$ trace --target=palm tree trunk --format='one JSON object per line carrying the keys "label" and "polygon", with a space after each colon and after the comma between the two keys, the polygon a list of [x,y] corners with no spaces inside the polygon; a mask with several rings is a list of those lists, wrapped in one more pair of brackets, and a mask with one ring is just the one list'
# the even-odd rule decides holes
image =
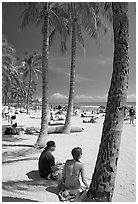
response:
{"label": "palm tree trunk", "polygon": [[72,28],[72,46],[71,59],[71,63],[70,80],[70,88],[69,93],[68,106],[66,118],[64,127],[63,128],[62,132],[66,134],[70,133],[71,118],[73,111],[73,104],[75,89],[75,67],[76,51],[76,21],[74,18]]}
{"label": "palm tree trunk", "polygon": [[112,2],[113,19],[114,41],[114,49],[113,70],[111,83],[108,95],[108,100],[106,109],[106,113],[105,120],[103,126],[102,136],[95,168],[94,171],[91,184],[87,194],[87,202],[111,202],[115,185],[115,181],[117,169],[117,165],[119,154],[120,145],[123,126],[124,116],[124,110],[127,96],[128,80],[129,69],[128,44],[128,18],[127,14],[128,10],[128,3],[124,2]]}
{"label": "palm tree trunk", "polygon": [[49,46],[49,21],[48,6],[48,2],[46,2],[44,7],[45,17],[43,27],[43,40],[42,57],[42,92],[42,109],[41,124],[41,128],[40,133],[38,139],[35,146],[44,147],[46,142],[48,129],[49,114],[48,113],[48,64]]}
{"label": "palm tree trunk", "polygon": [[4,105],[8,104],[7,103],[7,94],[5,93]]}
{"label": "palm tree trunk", "polygon": [[30,96],[30,92],[31,78],[31,66],[30,68],[29,81],[28,88],[27,101],[27,115],[29,112],[29,102]]}
{"label": "palm tree trunk", "polygon": [[20,105],[20,98],[18,94],[17,96],[17,106],[19,109]]}

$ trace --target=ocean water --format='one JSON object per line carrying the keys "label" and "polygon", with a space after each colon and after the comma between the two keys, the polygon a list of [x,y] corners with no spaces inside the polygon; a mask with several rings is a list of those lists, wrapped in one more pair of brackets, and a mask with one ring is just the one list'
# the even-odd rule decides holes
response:
{"label": "ocean water", "polygon": [[[98,109],[99,106],[103,106],[106,107],[106,102],[81,102],[77,103],[74,103],[74,106],[77,107],[81,108],[81,109],[90,111]],[[129,107],[132,106],[136,109],[136,102],[127,102],[126,105],[127,106]],[[67,103],[60,103],[61,106],[67,106]],[[56,103],[50,105],[56,106],[60,104],[54,104]]]}
{"label": "ocean water", "polygon": [[[75,106],[82,106],[86,107],[95,106],[105,106],[106,108],[106,102],[81,102],[79,103],[74,103]],[[136,102],[128,102],[127,101],[126,106],[134,106],[135,107],[136,106]]]}
{"label": "ocean water", "polygon": [[[106,102],[87,102],[83,103],[82,102],[78,103],[75,103],[74,106],[80,107],[82,109],[86,111],[93,111],[91,110],[96,111],[97,110],[99,106],[104,106],[106,109]],[[128,102],[127,101],[126,106],[129,107],[133,106],[135,110],[136,108],[136,102]]]}

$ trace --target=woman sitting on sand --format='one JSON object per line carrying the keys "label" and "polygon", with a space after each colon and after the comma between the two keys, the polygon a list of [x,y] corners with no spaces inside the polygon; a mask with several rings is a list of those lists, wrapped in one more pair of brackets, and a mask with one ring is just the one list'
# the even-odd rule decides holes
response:
{"label": "woman sitting on sand", "polygon": [[84,167],[82,163],[81,164],[80,159],[82,155],[82,149],[79,147],[75,147],[77,148],[73,148],[71,152],[73,157],[73,159],[69,160],[66,161],[63,171],[63,182],[61,186],[60,185],[61,191],[60,189],[59,196],[60,200],[66,200],[66,201],[73,197],[73,199],[79,196],[79,195],[82,190],[80,179],[81,176],[82,181],[86,188],[88,188],[88,185],[84,175]]}

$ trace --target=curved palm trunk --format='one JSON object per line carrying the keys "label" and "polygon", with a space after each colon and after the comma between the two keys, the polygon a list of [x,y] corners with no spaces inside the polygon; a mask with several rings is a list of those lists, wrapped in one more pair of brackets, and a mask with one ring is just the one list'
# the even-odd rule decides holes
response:
{"label": "curved palm trunk", "polygon": [[42,109],[41,124],[41,128],[40,133],[38,139],[35,146],[44,147],[46,142],[48,129],[48,119],[49,121],[48,114],[48,64],[49,46],[49,23],[48,6],[48,2],[46,2],[45,5],[45,16],[43,28],[43,41],[42,58]]}
{"label": "curved palm trunk", "polygon": [[74,19],[72,29],[72,46],[71,59],[71,63],[70,80],[70,88],[69,93],[68,106],[66,118],[64,128],[63,126],[63,130],[62,132],[67,134],[70,133],[71,118],[73,111],[73,102],[74,98],[75,86],[75,67],[76,51],[76,22]]}
{"label": "curved palm trunk", "polygon": [[117,169],[117,164],[119,155],[119,151],[121,139],[121,135],[123,127],[124,115],[124,109],[126,101],[127,96],[128,80],[129,69],[128,44],[128,18],[127,14],[128,10],[128,3],[124,2],[116,3],[112,3],[113,19],[114,41],[114,52],[113,71],[112,76],[111,83],[108,95],[108,100],[106,109],[106,113],[105,120],[103,125],[103,129],[102,136],[97,159],[96,164],[92,178],[91,184],[87,194],[87,202],[111,202],[115,185],[115,180]]}
{"label": "curved palm trunk", "polygon": [[29,112],[29,102],[30,96],[30,92],[31,78],[31,68],[30,68],[29,81],[28,87],[27,100],[27,115]]}

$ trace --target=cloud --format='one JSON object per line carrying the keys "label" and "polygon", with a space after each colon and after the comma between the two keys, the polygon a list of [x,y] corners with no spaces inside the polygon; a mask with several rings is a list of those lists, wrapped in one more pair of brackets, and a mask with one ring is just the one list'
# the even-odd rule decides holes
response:
{"label": "cloud", "polygon": [[82,95],[77,95],[76,94],[75,99],[86,100],[91,100],[95,101],[99,100],[97,101],[101,100],[105,100],[103,101],[107,100],[107,94],[103,95],[99,96],[101,95],[97,96],[92,97],[94,96]]}
{"label": "cloud", "polygon": [[[69,81],[70,75],[70,69],[69,69],[66,67],[62,68],[64,67],[55,67],[51,65],[48,67],[50,67],[50,71],[51,70],[58,73],[64,74],[68,79]],[[75,73],[75,81],[77,82],[90,81],[94,81],[90,78],[89,78],[79,75]]]}
{"label": "cloud", "polygon": [[136,94],[129,94],[127,97],[127,99],[131,100],[129,99],[135,99],[136,101]]}
{"label": "cloud", "polygon": [[[136,99],[136,94],[129,94],[127,97],[128,100],[131,101],[135,101]],[[106,94],[104,95],[98,96],[95,98],[99,99],[103,99],[107,100],[108,95]]]}
{"label": "cloud", "polygon": [[112,64],[112,60],[114,60],[110,57],[108,57],[100,56],[102,57],[98,59],[99,63],[105,66],[105,65],[110,64]]}
{"label": "cloud", "polygon": [[52,99],[66,99],[69,98],[65,95],[59,93],[55,93],[49,97]]}
{"label": "cloud", "polygon": [[85,100],[90,99],[94,99],[94,97],[85,95],[77,95],[76,94],[75,99],[87,99]]}
{"label": "cloud", "polygon": [[97,96],[98,99],[107,99],[107,94],[101,96]]}
{"label": "cloud", "polygon": [[[113,64],[113,58],[112,57],[108,57],[104,56],[100,55],[102,56],[98,56],[98,58],[89,58],[91,57],[87,58],[87,60],[85,62],[86,64],[87,62],[87,66],[94,66],[92,67],[96,66],[105,67],[107,64],[108,66]],[[84,63],[84,61],[85,60],[79,59],[82,64]]]}
{"label": "cloud", "polygon": [[77,82],[88,81],[93,81],[93,79],[92,78],[88,78],[86,77],[80,76],[76,74],[75,77],[75,78]]}

